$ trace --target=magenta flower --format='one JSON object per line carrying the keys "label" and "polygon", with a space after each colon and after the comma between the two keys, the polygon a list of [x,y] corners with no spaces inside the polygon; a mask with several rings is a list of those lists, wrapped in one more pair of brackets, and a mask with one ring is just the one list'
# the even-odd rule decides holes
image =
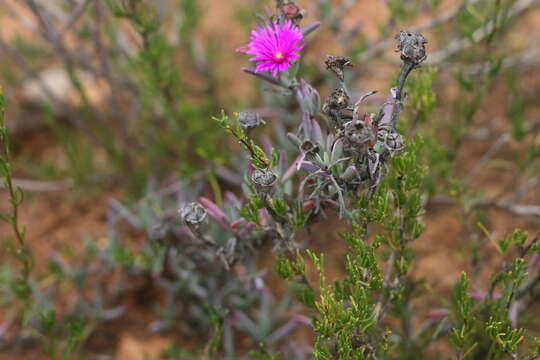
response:
{"label": "magenta flower", "polygon": [[299,28],[290,20],[286,20],[283,24],[276,23],[268,24],[263,27],[259,27],[251,32],[251,42],[241,49],[241,51],[254,56],[249,60],[258,63],[254,72],[270,71],[275,77],[278,72],[284,72],[291,66],[293,61],[300,57],[299,51],[306,45],[301,43],[303,39],[303,35]]}

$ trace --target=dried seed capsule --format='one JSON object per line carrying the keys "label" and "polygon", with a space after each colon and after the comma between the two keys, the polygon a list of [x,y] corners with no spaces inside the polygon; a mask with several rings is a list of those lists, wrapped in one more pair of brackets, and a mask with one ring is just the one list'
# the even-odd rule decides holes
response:
{"label": "dried seed capsule", "polygon": [[196,238],[203,239],[203,236],[201,232],[201,227],[202,223],[206,220],[207,216],[207,210],[200,204],[196,202],[192,202],[184,205],[180,208],[179,212],[181,217]]}
{"label": "dried seed capsule", "polygon": [[265,125],[266,123],[258,113],[254,112],[240,112],[238,115],[238,120],[240,124],[244,130],[249,130]]}
{"label": "dried seed capsule", "polygon": [[179,210],[181,216],[185,223],[189,226],[198,226],[203,223],[207,216],[207,210],[200,204],[196,202],[192,202],[185,205]]}
{"label": "dried seed capsule", "polygon": [[347,142],[348,146],[346,149],[348,153],[355,152],[364,153],[368,147],[373,145],[376,139],[375,133],[375,129],[371,123],[363,122],[358,122],[353,125],[351,121],[343,130],[343,135]]}
{"label": "dried seed capsule", "polygon": [[255,169],[251,175],[251,180],[260,196],[266,195],[271,193],[277,181],[277,177],[271,170],[267,169]]}
{"label": "dried seed capsule", "polygon": [[339,89],[336,89],[326,98],[324,106],[328,108],[339,110],[345,109],[348,106],[350,98],[346,91],[342,88],[337,88]]}
{"label": "dried seed capsule", "polygon": [[328,70],[333,71],[341,82],[345,81],[344,80],[344,67],[353,67],[352,61],[349,57],[341,56],[334,56],[328,55],[325,64]]}
{"label": "dried seed capsule", "polygon": [[322,108],[322,111],[333,121],[335,128],[341,128],[344,121],[342,111],[348,107],[350,98],[346,91],[342,87],[335,90],[326,98]]}
{"label": "dried seed capsule", "polygon": [[385,147],[389,152],[392,156],[397,153],[399,153],[403,150],[404,146],[403,139],[401,135],[399,133],[395,132],[391,132],[386,135],[384,139],[384,143]]}
{"label": "dried seed capsule", "polygon": [[306,159],[311,160],[315,157],[318,152],[319,154],[319,146],[311,141],[309,140],[305,140],[300,146],[300,151],[304,154],[305,154]]}
{"label": "dried seed capsule", "polygon": [[414,33],[401,31],[396,35],[397,44],[397,48],[401,53],[401,59],[404,61],[409,61],[416,65],[418,65],[425,60],[427,56],[426,53],[425,45],[427,42],[426,38],[422,35],[418,33]]}

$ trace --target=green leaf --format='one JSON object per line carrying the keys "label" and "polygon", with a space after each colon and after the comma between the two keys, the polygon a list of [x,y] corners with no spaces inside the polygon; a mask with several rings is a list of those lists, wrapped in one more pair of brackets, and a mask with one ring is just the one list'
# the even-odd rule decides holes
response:
{"label": "green leaf", "polygon": [[295,282],[290,284],[291,289],[296,299],[302,304],[311,308],[315,308],[316,300],[315,293],[307,285],[300,283]]}
{"label": "green leaf", "polygon": [[279,255],[276,260],[275,267],[277,274],[284,279],[289,279],[293,276],[293,271],[292,266],[290,260],[286,257],[282,255]]}
{"label": "green leaf", "polygon": [[29,297],[31,293],[31,287],[27,280],[21,277],[14,279],[11,284],[11,289],[17,298],[21,300],[27,300]]}
{"label": "green leaf", "polygon": [[10,173],[10,167],[8,162],[4,159],[0,157],[0,178],[4,178],[8,176]]}
{"label": "green leaf", "polygon": [[269,167],[273,168],[276,167],[279,163],[280,157],[280,153],[274,148],[272,148],[272,157],[271,166]]}
{"label": "green leaf", "polygon": [[51,333],[52,330],[56,322],[56,312],[51,309],[47,309],[49,310],[42,311],[39,315],[39,322],[43,332],[47,334]]}

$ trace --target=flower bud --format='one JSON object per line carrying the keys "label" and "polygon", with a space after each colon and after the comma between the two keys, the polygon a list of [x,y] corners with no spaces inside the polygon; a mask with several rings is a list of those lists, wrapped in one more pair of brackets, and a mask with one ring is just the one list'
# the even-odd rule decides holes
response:
{"label": "flower bud", "polygon": [[243,218],[241,218],[236,220],[231,223],[231,228],[236,230],[237,229],[245,225],[246,224],[246,220]]}
{"label": "flower bud", "polygon": [[295,4],[291,2],[287,2],[289,3],[282,4],[279,8],[280,13],[285,17],[285,18],[290,19],[297,23],[303,18],[303,11]]}
{"label": "flower bud", "polygon": [[269,214],[267,209],[263,208],[260,208],[258,212],[258,216],[259,224],[264,227],[268,226],[270,224],[271,218]]}
{"label": "flower bud", "polygon": [[340,208],[339,203],[336,202],[336,201],[329,199],[323,199],[323,204],[330,208],[337,209],[339,209]]}
{"label": "flower bud", "polygon": [[315,200],[311,199],[310,200],[304,201],[302,207],[304,212],[307,212],[313,209],[315,206],[316,205]]}
{"label": "flower bud", "polygon": [[289,132],[288,134],[287,132],[287,136],[292,143],[298,146],[301,146],[302,142],[301,142],[300,138],[299,138],[294,134]]}
{"label": "flower bud", "polygon": [[301,95],[300,103],[302,107],[303,111],[308,112],[312,115],[316,114],[319,110],[320,106],[320,96],[317,90],[315,89],[309,84],[302,79],[301,78],[299,90],[300,97]]}
{"label": "flower bud", "polygon": [[340,179],[341,179],[345,181],[348,181],[352,179],[357,176],[358,172],[356,167],[353,165],[351,165],[341,174]]}
{"label": "flower bud", "polygon": [[230,225],[226,215],[225,214],[222,209],[209,199],[204,197],[200,197],[199,200],[203,207],[206,209],[208,216],[214,220],[221,226],[225,229],[229,229]]}

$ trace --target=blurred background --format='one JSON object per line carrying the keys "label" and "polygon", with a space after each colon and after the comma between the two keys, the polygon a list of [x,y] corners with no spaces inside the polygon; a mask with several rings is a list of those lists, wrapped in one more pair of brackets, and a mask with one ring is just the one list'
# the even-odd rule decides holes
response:
{"label": "blurred background", "polygon": [[[249,64],[246,56],[234,50],[248,42],[257,15],[275,7],[270,0],[1,0],[0,5],[0,81],[7,99],[7,124],[12,143],[12,160],[15,182],[26,194],[20,209],[20,222],[26,226],[26,238],[35,253],[38,273],[43,274],[35,285],[44,293],[41,305],[70,326],[54,328],[62,342],[45,344],[56,349],[69,348],[76,333],[76,348],[68,358],[123,359],[176,359],[203,347],[211,336],[211,319],[194,308],[196,290],[172,289],[166,278],[149,280],[153,263],[141,267],[134,253],[153,250],[146,240],[153,235],[155,220],[169,211],[166,197],[187,181],[201,194],[214,194],[216,186],[233,192],[238,189],[236,163],[237,145],[210,119],[222,110],[229,112],[257,109],[275,131],[261,131],[257,136],[270,138],[301,120],[291,100],[241,70]],[[384,101],[400,67],[393,36],[402,28],[421,32],[428,38],[428,59],[408,86],[425,95],[407,104],[403,132],[409,136],[422,136],[427,145],[424,160],[431,178],[424,217],[427,230],[413,246],[416,252],[413,273],[424,279],[431,296],[448,293],[462,270],[477,274],[476,288],[485,291],[485,281],[497,260],[489,239],[519,228],[538,233],[540,206],[540,0],[300,0],[297,4],[305,10],[303,26],[319,20],[322,25],[307,37],[300,74],[325,96],[332,90],[333,78],[323,69],[326,54],[351,56],[355,65],[346,78],[355,95],[378,89],[367,106],[374,109]],[[268,286],[249,302],[243,294],[231,301],[227,288],[211,285],[229,281],[222,279],[203,285],[203,297],[242,303],[225,339],[228,354],[241,354],[271,336],[276,345],[293,341],[280,334],[294,333],[295,342],[308,346],[313,341],[301,314],[284,285],[273,276],[273,255],[269,248],[255,260]],[[18,333],[15,310],[8,295],[0,299],[0,359],[54,359],[33,332]],[[335,243],[344,225],[335,220],[319,226],[309,235],[310,247],[326,254],[330,277],[343,273],[343,248]],[[14,271],[3,251],[0,284],[6,284]],[[9,208],[5,191],[0,189],[0,210]],[[0,240],[11,237],[8,225],[1,224]],[[290,350],[290,359],[300,359],[299,351]],[[531,331],[540,333],[539,324],[530,324]],[[297,314],[294,323],[287,322],[291,313]],[[530,310],[540,316],[538,304]],[[36,327],[48,326],[37,321]]]}

